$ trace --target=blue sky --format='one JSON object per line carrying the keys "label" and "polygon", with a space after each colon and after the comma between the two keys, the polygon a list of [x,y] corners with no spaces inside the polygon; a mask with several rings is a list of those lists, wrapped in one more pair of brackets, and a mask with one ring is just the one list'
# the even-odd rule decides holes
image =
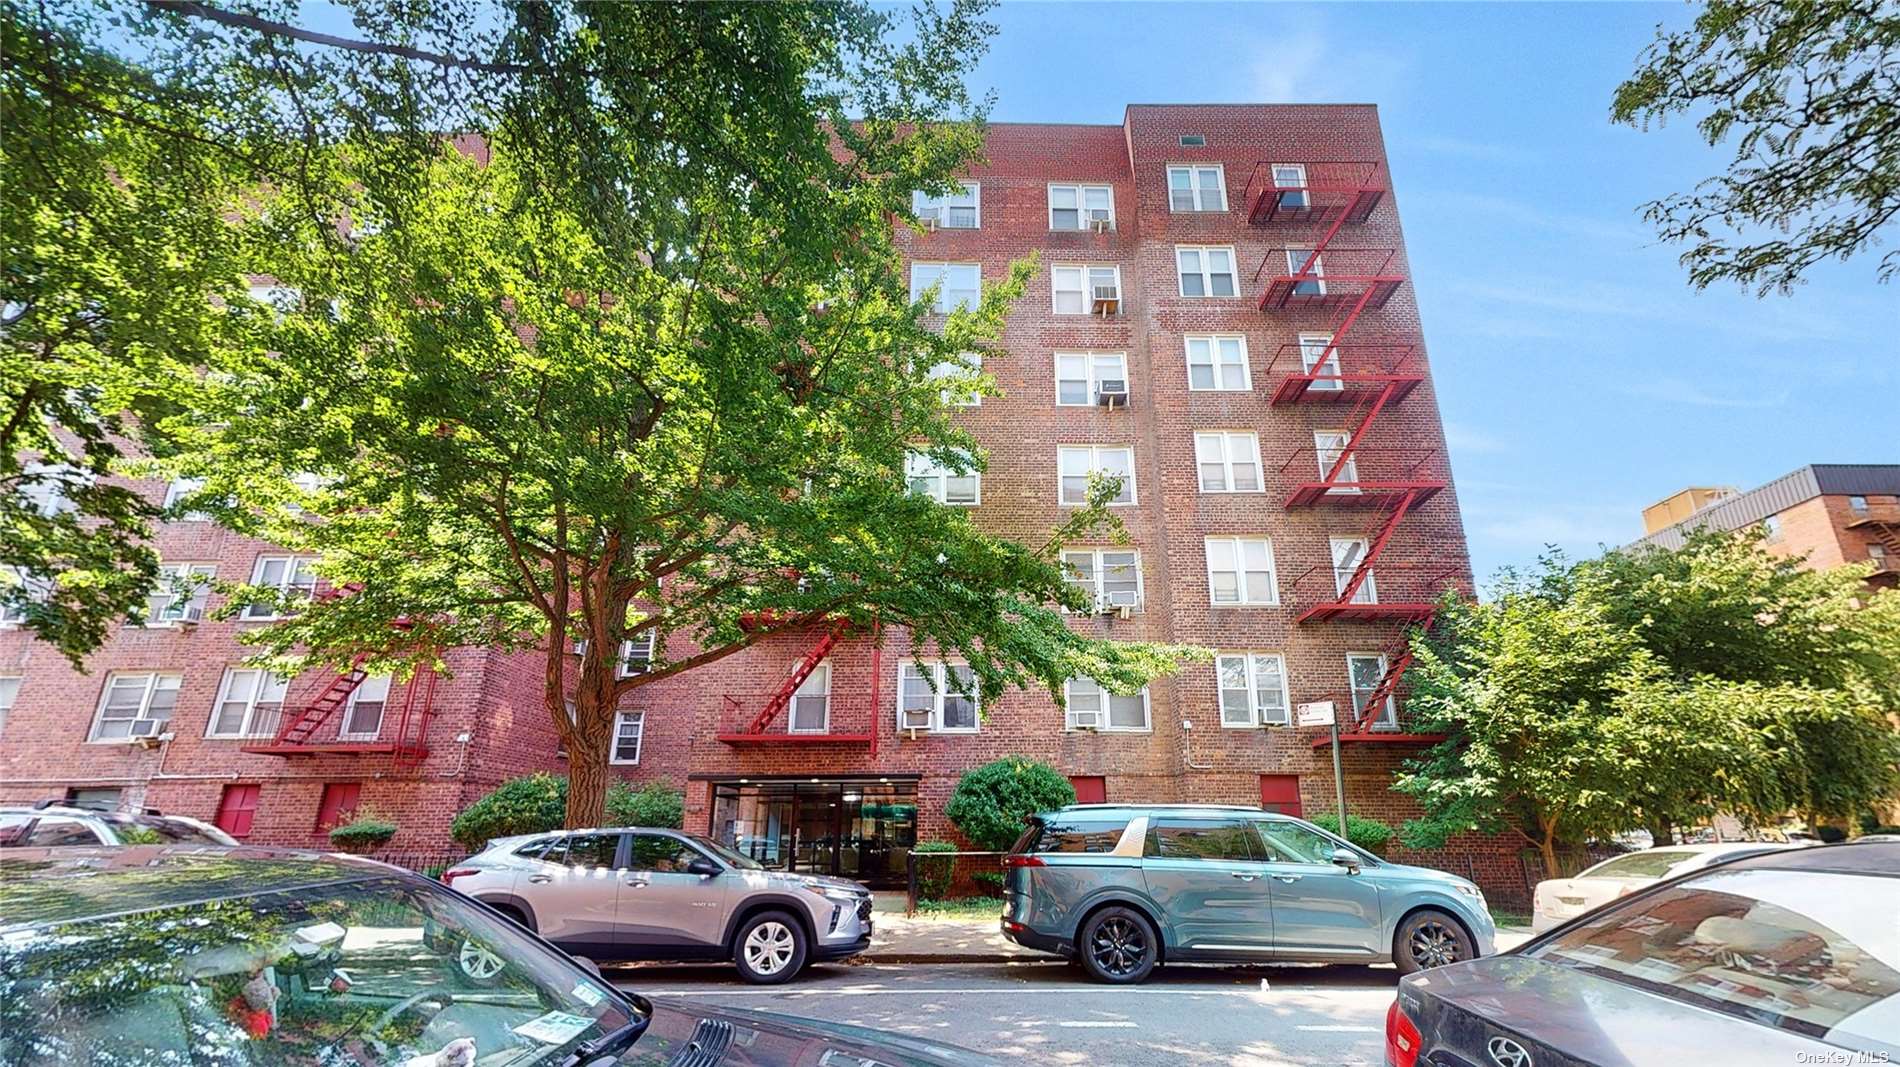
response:
{"label": "blue sky", "polygon": [[1639,205],[1720,170],[1729,155],[1702,145],[1687,122],[1647,134],[1608,123],[1609,98],[1659,25],[1686,26],[1697,8],[1681,4],[1005,4],[993,14],[1001,30],[972,84],[997,91],[993,120],[1119,123],[1127,102],[1371,102],[1379,105],[1474,565],[1482,583],[1501,565],[1530,563],[1547,542],[1579,555],[1641,535],[1640,508],[1687,484],[1756,485],[1810,462],[1899,462],[1900,290],[1875,283],[1872,258],[1826,266],[1792,297],[1758,298],[1734,288],[1693,292],[1671,246],[1660,245],[1639,218]]}

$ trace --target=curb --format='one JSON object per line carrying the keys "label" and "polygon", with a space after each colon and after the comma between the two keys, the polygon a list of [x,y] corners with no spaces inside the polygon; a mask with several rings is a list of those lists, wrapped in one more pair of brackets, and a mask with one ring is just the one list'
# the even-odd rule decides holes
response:
{"label": "curb", "polygon": [[1061,957],[1038,953],[1033,955],[996,952],[979,953],[879,952],[861,954],[840,962],[855,965],[859,964],[984,963],[1032,962],[1039,963],[1061,962]]}

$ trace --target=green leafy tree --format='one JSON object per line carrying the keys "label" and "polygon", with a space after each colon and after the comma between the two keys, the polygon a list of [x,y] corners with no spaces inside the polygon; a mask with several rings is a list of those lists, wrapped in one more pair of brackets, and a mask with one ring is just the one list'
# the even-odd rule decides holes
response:
{"label": "green leafy tree", "polygon": [[[1688,246],[1681,259],[1697,288],[1728,279],[1765,292],[1791,289],[1809,268],[1829,258],[1847,259],[1878,244],[1900,210],[1900,124],[1894,118],[1900,96],[1900,6],[1887,0],[1709,0],[1689,30],[1659,33],[1633,76],[1616,90],[1611,111],[1614,121],[1646,128],[1678,115],[1694,115],[1698,132],[1711,147],[1733,141],[1734,151],[1727,173],[1707,179],[1692,193],[1670,196],[1647,205],[1646,214],[1664,239]],[[1883,282],[1900,270],[1900,252],[1887,252],[1877,268]]]}
{"label": "green leafy tree", "polygon": [[[510,779],[460,812],[450,825],[450,837],[471,852],[493,838],[553,830],[564,826],[569,785],[566,777],[543,772]],[[680,828],[683,820],[683,794],[662,783],[650,783],[637,791],[624,781],[615,781],[607,790],[602,818],[594,825]]]}
{"label": "green leafy tree", "polygon": [[995,851],[1006,850],[1024,830],[1029,815],[1074,804],[1077,795],[1068,779],[1050,765],[1020,756],[1009,756],[973,769],[960,778],[945,809],[945,815],[977,848]]}

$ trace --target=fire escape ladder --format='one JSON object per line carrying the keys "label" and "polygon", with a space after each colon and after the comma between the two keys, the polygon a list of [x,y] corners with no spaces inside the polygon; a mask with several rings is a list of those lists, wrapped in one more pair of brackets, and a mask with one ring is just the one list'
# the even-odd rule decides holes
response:
{"label": "fire escape ladder", "polygon": [[[419,675],[413,678],[408,687],[397,728],[394,751],[394,765],[399,769],[409,769],[418,765],[428,753],[426,742],[427,732],[434,716],[433,700],[438,679],[437,673],[430,667],[425,676]],[[422,691],[418,700],[418,685]]]}
{"label": "fire escape ladder", "polygon": [[1402,676],[1411,664],[1413,658],[1410,648],[1409,626],[1401,635],[1400,643],[1388,652],[1387,658],[1388,666],[1376,685],[1368,694],[1352,726],[1354,732],[1364,733],[1371,730],[1374,722],[1378,719],[1387,701],[1393,699]]}
{"label": "fire escape ladder", "polygon": [[750,734],[762,734],[788,705],[798,688],[803,685],[841,637],[848,626],[846,621],[840,620],[823,633],[797,664],[789,677],[775,690],[744,732]]}
{"label": "fire escape ladder", "polygon": [[1338,603],[1350,603],[1357,594],[1389,540],[1419,495],[1418,491],[1408,491],[1400,496],[1390,512],[1379,525],[1377,531],[1368,538],[1368,549],[1337,596]]}
{"label": "fire escape ladder", "polygon": [[1364,413],[1349,435],[1331,466],[1325,473],[1322,481],[1329,488],[1335,486],[1340,475],[1349,464],[1353,464],[1353,459],[1368,430],[1399,390],[1399,383],[1388,380],[1365,407]]}
{"label": "fire escape ladder", "polygon": [[359,654],[353,661],[350,669],[334,678],[317,696],[284,719],[272,744],[277,746],[306,744],[311,737],[347,700],[367,676],[360,666],[368,658],[366,654]]}

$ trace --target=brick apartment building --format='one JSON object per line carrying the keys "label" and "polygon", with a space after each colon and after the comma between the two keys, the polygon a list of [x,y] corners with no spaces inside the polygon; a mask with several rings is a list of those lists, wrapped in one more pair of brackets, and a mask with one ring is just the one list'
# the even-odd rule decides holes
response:
{"label": "brick apartment building", "polygon": [[[1403,701],[1404,635],[1446,586],[1470,589],[1469,565],[1376,112],[1370,105],[1132,106],[1120,125],[995,124],[963,195],[919,205],[936,225],[902,237],[918,292],[941,280],[945,307],[1034,252],[1041,262],[989,365],[1004,392],[955,411],[989,451],[981,479],[916,468],[911,482],[999,533],[1042,542],[1097,467],[1126,476],[1121,515],[1132,543],[1072,546],[1069,561],[1102,605],[1071,624],[1096,636],[1205,645],[1220,655],[1125,698],[1073,680],[1065,711],[1044,692],[1015,692],[980,710],[942,683],[958,666],[915,657],[901,632],[782,635],[709,667],[637,690],[623,711],[615,757],[625,778],[666,780],[686,790],[686,828],[712,834],[770,864],[881,881],[900,876],[909,844],[951,834],[941,810],[960,772],[1006,753],[1043,759],[1071,776],[1083,800],[1235,802],[1311,814],[1332,810],[1333,780],[1326,730],[1291,726],[1296,704],[1331,699],[1345,718],[1344,774],[1351,810],[1397,823],[1413,810],[1387,787],[1399,761],[1433,739],[1410,731]],[[0,739],[0,800],[74,793],[243,823],[252,840],[308,844],[345,801],[364,800],[399,816],[398,846],[438,847],[452,811],[513,772],[560,765],[539,703],[533,659],[460,649],[452,681],[383,695],[379,730],[370,738],[364,686],[342,695],[331,679],[301,677],[260,705],[234,639],[242,621],[124,629],[81,676],[20,633],[0,633],[0,695],[18,689]],[[262,545],[189,521],[160,534],[165,561],[295,581],[295,570]],[[1510,847],[1472,837],[1444,860],[1486,882],[1517,877]],[[338,706],[311,738],[271,735],[274,710],[321,700]],[[125,741],[126,708],[162,705],[166,741]]]}
{"label": "brick apartment building", "polygon": [[1676,522],[1652,526],[1645,511],[1647,534],[1641,542],[1668,548],[1680,547],[1687,533],[1695,529],[1738,530],[1759,524],[1765,531],[1764,546],[1770,551],[1804,558],[1811,567],[1826,569],[1848,563],[1870,562],[1875,569],[1868,583],[1891,588],[1900,583],[1900,464],[1812,464],[1745,492],[1726,491],[1707,499]]}

